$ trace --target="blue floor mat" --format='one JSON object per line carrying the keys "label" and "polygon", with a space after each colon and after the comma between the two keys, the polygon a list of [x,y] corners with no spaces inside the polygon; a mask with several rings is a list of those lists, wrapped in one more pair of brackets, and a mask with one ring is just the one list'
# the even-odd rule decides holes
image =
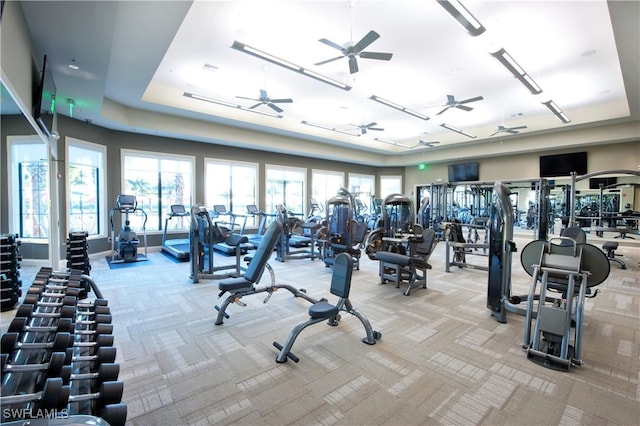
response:
{"label": "blue floor mat", "polygon": [[137,261],[122,262],[120,263],[116,262],[112,262],[112,258],[110,255],[105,257],[110,269],[120,269],[141,266],[152,263],[149,258],[145,258],[143,254],[137,254]]}

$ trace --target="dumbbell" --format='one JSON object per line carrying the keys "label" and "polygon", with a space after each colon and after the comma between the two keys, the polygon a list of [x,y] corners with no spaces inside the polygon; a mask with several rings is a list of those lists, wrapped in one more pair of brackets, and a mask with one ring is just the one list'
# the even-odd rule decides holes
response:
{"label": "dumbbell", "polygon": [[117,404],[121,402],[124,389],[124,385],[122,381],[108,381],[100,384],[97,391],[93,392],[75,395],[70,395],[67,402],[70,404],[86,402],[90,402],[93,407],[89,406],[84,409],[78,405],[78,409],[72,411],[78,411],[78,414],[91,414],[95,410],[99,410],[103,407],[110,404]]}
{"label": "dumbbell", "polygon": [[73,342],[72,334],[66,332],[56,333],[53,342],[19,342],[19,333],[4,333],[0,339],[1,349],[1,353],[11,354],[16,350],[50,350],[53,352],[65,351],[70,347]]}
{"label": "dumbbell", "polygon": [[61,378],[58,377],[54,378],[48,378],[44,383],[42,391],[32,393],[15,395],[0,396],[0,406],[5,407],[12,405],[37,402],[41,409],[53,409],[62,410],[66,408],[70,390],[69,386],[65,386]]}
{"label": "dumbbell", "polygon": [[23,317],[15,317],[8,326],[8,333],[50,333],[67,332],[71,333],[74,332],[74,325],[71,318],[60,318],[55,325],[40,325],[38,326],[29,324],[29,318]]}
{"label": "dumbbell", "polygon": [[56,319],[63,318],[74,318],[76,310],[74,306],[66,305],[62,305],[58,311],[54,312],[44,312],[37,310],[37,306],[33,304],[22,304],[16,311],[15,317],[36,318],[52,318]]}
{"label": "dumbbell", "polygon": [[2,373],[3,377],[7,373],[26,373],[45,372],[47,377],[60,377],[66,356],[66,352],[53,352],[48,362],[43,363],[25,364],[12,364],[8,362],[8,354],[2,354]]}
{"label": "dumbbell", "polygon": [[[76,295],[72,295],[60,293],[47,293],[41,292],[35,293],[28,290],[24,300],[22,304],[30,304],[47,307],[60,307],[65,305],[70,306],[77,306],[77,299]],[[43,300],[45,299],[53,299],[51,300]]]}
{"label": "dumbbell", "polygon": [[69,347],[66,351],[66,355],[65,364],[77,363],[81,363],[85,362],[94,364],[95,369],[99,368],[99,365],[111,363],[115,362],[117,352],[115,347],[111,346],[101,346],[97,348],[96,353],[91,355],[74,355],[74,349]]}
{"label": "dumbbell", "polygon": [[95,336],[95,340],[85,341],[74,341],[71,347],[86,348],[91,348],[108,347],[113,346],[114,340],[114,336],[111,334],[98,334]]}
{"label": "dumbbell", "polygon": [[96,415],[103,419],[111,426],[123,426],[126,424],[127,412],[127,405],[124,403],[120,403],[118,404],[108,404],[103,406],[99,411],[93,414]]}

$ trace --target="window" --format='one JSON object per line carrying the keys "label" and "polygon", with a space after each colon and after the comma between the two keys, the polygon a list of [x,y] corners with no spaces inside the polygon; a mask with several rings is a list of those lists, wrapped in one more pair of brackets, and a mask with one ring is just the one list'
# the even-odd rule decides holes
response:
{"label": "window", "polygon": [[69,232],[84,231],[90,236],[106,235],[106,225],[103,213],[105,204],[105,169],[106,147],[70,138],[67,138],[67,227]]}
{"label": "window", "polygon": [[380,194],[381,198],[385,198],[389,195],[396,193],[403,194],[402,185],[402,176],[393,176],[389,175],[387,176],[380,176]]}
{"label": "window", "polygon": [[18,233],[21,238],[37,241],[48,240],[49,234],[50,216],[49,170],[47,158],[47,146],[36,136],[29,136],[25,137],[8,137],[9,145],[9,154],[8,162],[11,166],[11,172],[9,176],[10,198],[11,211],[9,227],[12,233]]}
{"label": "window", "polygon": [[266,201],[265,212],[270,213],[276,211],[276,205],[281,204],[285,205],[289,211],[304,216],[305,210],[305,199],[306,169],[300,168],[295,168],[266,165]]}
{"label": "window", "polygon": [[356,199],[358,211],[361,214],[375,214],[375,207],[373,201],[375,194],[375,175],[365,175],[349,173],[349,191],[353,194]]}
{"label": "window", "polygon": [[316,199],[320,204],[325,205],[329,199],[337,195],[339,189],[344,186],[344,173],[340,172],[317,170],[312,170],[312,197]]}
{"label": "window", "polygon": [[[194,161],[193,157],[126,150],[122,150],[123,175],[122,184],[122,193],[136,196],[137,206],[145,211],[147,217],[146,230],[157,231],[162,229],[165,219],[165,215],[169,213],[171,204],[181,204],[187,207],[192,206],[193,196],[193,179]],[[142,229],[143,217],[140,213],[130,216],[131,225],[132,229]],[[182,225],[184,230],[188,230],[189,223],[185,221]]]}
{"label": "window", "polygon": [[[211,159],[205,159],[205,206],[210,207],[214,205],[224,205],[228,212],[243,216],[247,214],[247,205],[253,204],[257,204],[257,196],[258,188],[257,184],[258,166],[256,163],[248,163]],[[238,223],[234,223],[240,227],[245,224],[251,226],[256,226],[255,217],[246,217],[246,222]]]}

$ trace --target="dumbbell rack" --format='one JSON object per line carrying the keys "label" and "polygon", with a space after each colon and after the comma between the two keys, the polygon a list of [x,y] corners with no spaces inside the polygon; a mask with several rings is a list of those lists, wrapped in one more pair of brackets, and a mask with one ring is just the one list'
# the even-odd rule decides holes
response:
{"label": "dumbbell rack", "polygon": [[1,293],[0,309],[4,311],[14,308],[22,294],[21,288],[22,284],[19,271],[21,258],[19,251],[20,242],[17,234],[0,234],[0,271]]}
{"label": "dumbbell rack", "polygon": [[1,336],[2,382],[0,404],[3,408],[1,422],[23,420],[28,421],[37,418],[67,418],[75,416],[93,416],[104,419],[111,426],[125,425],[128,407],[122,401],[123,383],[118,381],[119,365],[115,363],[116,349],[113,345],[113,328],[107,300],[98,298],[91,301],[78,302],[84,289],[82,282],[82,271],[56,272],[44,266],[36,275],[6,333]]}
{"label": "dumbbell rack", "polygon": [[[87,240],[88,234],[85,230],[80,232],[70,232],[66,241],[67,250],[66,251],[67,268],[70,270],[80,270],[85,275],[90,275],[91,266],[90,264],[88,252],[88,244]],[[81,281],[84,289],[79,296],[82,299],[86,297],[89,290],[89,283],[85,280]]]}

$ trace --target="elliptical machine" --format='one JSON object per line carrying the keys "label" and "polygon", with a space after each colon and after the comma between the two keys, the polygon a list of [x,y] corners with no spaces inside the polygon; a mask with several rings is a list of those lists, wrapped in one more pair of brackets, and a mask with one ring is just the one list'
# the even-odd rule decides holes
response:
{"label": "elliptical machine", "polygon": [[[138,207],[136,197],[132,195],[127,195],[122,194],[118,195],[115,208],[111,209],[109,217],[111,226],[111,256],[110,263],[120,263],[142,261],[147,260],[147,249],[146,228],[147,216],[143,209]],[[140,211],[143,217],[143,223],[142,227],[144,242],[144,254],[139,256],[137,249],[140,241],[136,233],[131,229],[129,215]],[[115,229],[113,220],[113,216],[116,211],[124,215],[124,223],[117,237],[115,235]],[[118,245],[116,250],[116,241]]]}

